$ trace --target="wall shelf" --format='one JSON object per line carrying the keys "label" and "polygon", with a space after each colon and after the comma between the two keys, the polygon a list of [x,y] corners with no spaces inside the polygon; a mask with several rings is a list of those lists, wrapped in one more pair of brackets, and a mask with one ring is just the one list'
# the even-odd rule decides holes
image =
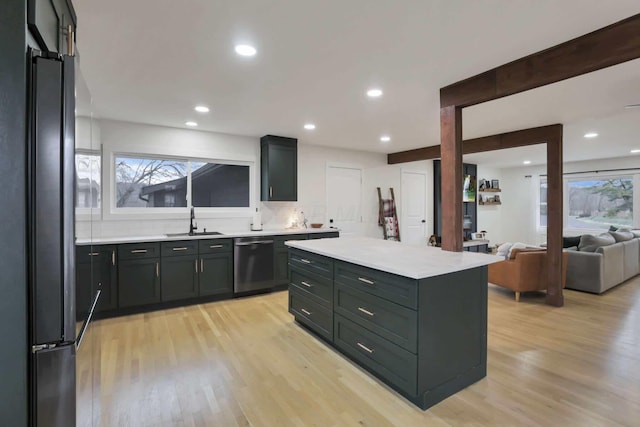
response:
{"label": "wall shelf", "polygon": [[489,188],[487,189],[480,189],[477,191],[482,192],[501,192],[501,189],[497,189]]}
{"label": "wall shelf", "polygon": [[482,205],[500,205],[503,203],[499,202],[480,202],[477,204]]}

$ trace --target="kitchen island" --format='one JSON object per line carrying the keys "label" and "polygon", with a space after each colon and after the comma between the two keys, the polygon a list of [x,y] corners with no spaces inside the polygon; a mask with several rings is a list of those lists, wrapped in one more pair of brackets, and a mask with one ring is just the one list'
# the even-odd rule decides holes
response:
{"label": "kitchen island", "polygon": [[486,376],[487,334],[487,265],[503,259],[496,256],[470,252],[452,253],[431,247],[407,245],[396,242],[367,238],[313,240],[286,242],[289,247],[289,310],[298,322],[422,409],[427,409],[460,390]]}

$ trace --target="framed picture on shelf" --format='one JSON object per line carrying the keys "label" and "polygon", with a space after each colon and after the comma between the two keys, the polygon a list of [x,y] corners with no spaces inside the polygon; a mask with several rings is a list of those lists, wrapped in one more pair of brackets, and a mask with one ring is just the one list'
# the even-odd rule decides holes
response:
{"label": "framed picture on shelf", "polygon": [[499,189],[500,188],[499,184],[499,180],[495,179],[492,179],[491,182],[491,188],[495,189]]}
{"label": "framed picture on shelf", "polygon": [[500,197],[499,195],[495,195],[494,198],[494,202],[499,203],[501,202]]}

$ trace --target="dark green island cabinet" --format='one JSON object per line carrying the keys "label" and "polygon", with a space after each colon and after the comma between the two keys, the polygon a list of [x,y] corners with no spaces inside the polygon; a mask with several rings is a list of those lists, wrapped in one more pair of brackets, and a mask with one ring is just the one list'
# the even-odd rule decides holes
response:
{"label": "dark green island cabinet", "polygon": [[[436,248],[416,248],[376,239],[362,239],[289,242],[289,310],[298,322],[422,409],[427,409],[460,390],[486,376],[487,336],[487,264],[498,261],[497,257],[481,254],[461,254],[444,253]],[[433,266],[420,269],[410,268],[406,276],[399,270],[421,260]],[[454,257],[464,260],[451,268]],[[378,258],[384,260],[380,268],[374,268]],[[394,273],[387,272],[395,264]]]}

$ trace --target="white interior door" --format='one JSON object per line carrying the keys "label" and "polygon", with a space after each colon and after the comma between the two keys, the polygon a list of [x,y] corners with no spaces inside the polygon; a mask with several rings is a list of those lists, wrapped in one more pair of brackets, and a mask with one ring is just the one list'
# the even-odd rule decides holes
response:
{"label": "white interior door", "polygon": [[403,243],[414,244],[427,244],[426,227],[426,184],[427,178],[426,173],[420,172],[402,171],[402,212],[401,223],[402,227],[401,240]]}
{"label": "white interior door", "polygon": [[362,170],[355,167],[327,166],[327,225],[332,225],[340,229],[340,236],[345,237],[361,235],[362,219],[361,203],[362,195]]}

